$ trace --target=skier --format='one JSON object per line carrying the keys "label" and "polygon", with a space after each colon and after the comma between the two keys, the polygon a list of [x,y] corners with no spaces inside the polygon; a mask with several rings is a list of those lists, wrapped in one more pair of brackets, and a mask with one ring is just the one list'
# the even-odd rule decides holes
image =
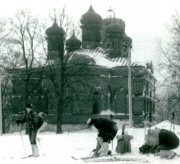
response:
{"label": "skier", "polygon": [[156,128],[155,131],[155,135],[158,136],[158,145],[156,149],[156,152],[160,152],[160,150],[171,150],[177,148],[179,145],[179,139],[174,132],[173,132],[169,130]]}
{"label": "skier", "polygon": [[107,118],[90,118],[87,120],[87,124],[90,126],[92,126],[93,125],[98,131],[97,143],[96,148],[94,151],[93,157],[94,156],[106,156],[110,153],[109,148],[109,144],[111,140],[113,140],[117,133],[118,129],[117,125],[115,124],[117,123],[112,120]]}
{"label": "skier", "polygon": [[156,153],[154,154],[159,155],[163,158],[165,155],[168,159],[172,159],[176,154],[176,153],[170,150],[175,149],[179,146],[179,139],[174,132],[170,131],[170,130],[155,128],[156,129],[151,129],[149,130],[147,135],[146,136],[146,141],[145,145],[144,145],[140,148],[140,152],[145,153],[151,152],[152,153]]}
{"label": "skier", "polygon": [[42,118],[40,117],[38,117],[37,113],[32,110],[32,106],[31,104],[27,104],[26,109],[26,111],[24,117],[21,119],[17,120],[17,124],[19,125],[21,123],[25,123],[25,122],[27,123],[29,138],[31,145],[32,153],[33,154],[28,156],[38,157],[39,155],[39,151],[37,146],[36,139],[38,129],[42,126],[43,122]]}
{"label": "skier", "polygon": [[35,122],[37,122],[38,133],[43,131],[47,125],[48,124],[46,120],[45,121],[46,114],[44,112],[40,112],[39,114],[38,112],[38,118],[36,119],[39,119]]}

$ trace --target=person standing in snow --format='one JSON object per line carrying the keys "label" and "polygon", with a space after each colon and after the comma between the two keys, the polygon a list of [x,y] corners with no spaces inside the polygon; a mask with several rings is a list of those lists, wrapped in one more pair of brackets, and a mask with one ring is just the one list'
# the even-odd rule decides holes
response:
{"label": "person standing in snow", "polygon": [[170,132],[173,127],[174,132],[175,130],[175,124],[174,126],[175,120],[175,111],[173,111],[171,115],[171,119]]}
{"label": "person standing in snow", "polygon": [[109,152],[109,145],[110,141],[112,141],[116,135],[118,130],[118,128],[115,121],[112,120],[107,118],[90,118],[87,120],[87,124],[90,126],[92,126],[93,125],[98,131],[97,143],[96,148],[94,152],[94,156],[107,156]]}
{"label": "person standing in snow", "polygon": [[19,125],[20,123],[24,123],[26,122],[28,129],[29,138],[31,145],[32,151],[32,155],[29,156],[31,156],[38,157],[39,155],[39,151],[37,146],[36,139],[38,129],[42,126],[43,122],[42,118],[38,117],[37,113],[32,110],[32,106],[31,104],[27,104],[26,109],[26,111],[24,117],[21,119],[17,120],[17,124]]}

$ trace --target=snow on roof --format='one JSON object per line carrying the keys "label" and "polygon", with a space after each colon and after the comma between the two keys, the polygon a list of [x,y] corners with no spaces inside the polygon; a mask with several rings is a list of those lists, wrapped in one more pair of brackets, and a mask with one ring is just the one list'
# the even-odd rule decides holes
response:
{"label": "snow on roof", "polygon": [[[121,66],[121,67],[124,66],[128,66],[128,59],[123,57],[119,57],[110,59],[110,58],[107,57],[108,55],[106,51],[104,49],[100,48],[96,48],[95,50],[85,49],[81,49],[73,52],[73,55],[85,55],[90,57],[94,59],[96,64],[97,65],[106,67],[111,68]],[[142,65],[141,65],[135,62],[134,62],[130,64],[132,65],[130,66],[144,66]]]}

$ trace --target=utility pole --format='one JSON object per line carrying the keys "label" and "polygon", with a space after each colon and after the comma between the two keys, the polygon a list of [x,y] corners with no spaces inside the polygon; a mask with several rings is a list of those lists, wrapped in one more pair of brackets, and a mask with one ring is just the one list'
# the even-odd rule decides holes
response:
{"label": "utility pole", "polygon": [[133,126],[132,113],[132,86],[131,71],[131,50],[130,45],[127,46],[128,58],[128,98],[129,112],[129,126],[132,127]]}

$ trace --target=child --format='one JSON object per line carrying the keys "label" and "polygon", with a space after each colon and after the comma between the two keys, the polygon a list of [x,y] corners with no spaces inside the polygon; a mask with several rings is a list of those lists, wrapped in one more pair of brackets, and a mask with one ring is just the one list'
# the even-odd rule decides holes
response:
{"label": "child", "polygon": [[19,123],[24,123],[26,122],[28,129],[29,138],[31,145],[32,153],[33,154],[29,156],[38,157],[39,155],[39,151],[38,149],[36,140],[37,132],[40,127],[43,123],[43,120],[39,117],[38,117],[37,113],[33,111],[32,106],[31,104],[27,104],[26,109],[26,111],[24,117],[21,119],[17,120],[17,124],[19,125]]}

